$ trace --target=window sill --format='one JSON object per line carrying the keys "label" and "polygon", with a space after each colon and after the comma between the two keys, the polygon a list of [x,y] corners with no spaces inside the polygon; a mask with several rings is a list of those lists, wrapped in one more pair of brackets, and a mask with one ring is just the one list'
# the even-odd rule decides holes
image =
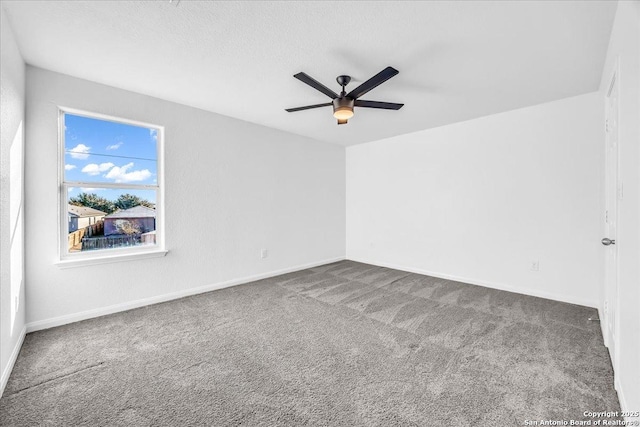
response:
{"label": "window sill", "polygon": [[88,258],[66,259],[56,262],[55,265],[62,269],[87,266],[121,262],[128,261],[164,257],[168,252],[168,250],[155,250],[143,252],[108,255],[94,258]]}

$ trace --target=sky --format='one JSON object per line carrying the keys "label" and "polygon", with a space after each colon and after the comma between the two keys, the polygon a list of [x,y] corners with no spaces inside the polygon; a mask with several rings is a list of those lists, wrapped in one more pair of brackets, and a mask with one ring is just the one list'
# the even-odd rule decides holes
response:
{"label": "sky", "polygon": [[97,183],[89,187],[73,187],[69,189],[69,197],[77,196],[81,192],[95,193],[110,200],[116,200],[120,194],[127,193],[137,195],[152,202],[156,201],[155,190],[110,189],[100,188],[98,182],[156,185],[157,179],[157,131],[153,129],[74,115],[65,112],[64,124],[65,134],[65,181],[79,181]]}

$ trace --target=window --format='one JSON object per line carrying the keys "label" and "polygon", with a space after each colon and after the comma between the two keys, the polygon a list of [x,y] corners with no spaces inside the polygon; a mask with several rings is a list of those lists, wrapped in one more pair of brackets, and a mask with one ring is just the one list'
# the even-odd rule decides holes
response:
{"label": "window", "polygon": [[60,109],[60,116],[60,236],[60,258],[62,264],[101,259],[111,260],[154,253],[164,253],[162,218],[162,165],[163,127],[67,109]]}

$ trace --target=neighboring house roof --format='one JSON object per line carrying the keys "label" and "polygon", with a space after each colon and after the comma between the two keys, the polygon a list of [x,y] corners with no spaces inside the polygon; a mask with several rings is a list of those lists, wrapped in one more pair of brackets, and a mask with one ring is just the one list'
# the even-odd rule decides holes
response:
{"label": "neighboring house roof", "polygon": [[106,219],[129,218],[147,218],[151,217],[155,218],[156,214],[156,210],[140,205],[125,210],[121,210],[113,213],[106,216]]}
{"label": "neighboring house roof", "polygon": [[68,204],[68,210],[69,214],[78,217],[87,217],[106,216],[107,214],[102,211],[88,207],[83,206],[79,206]]}

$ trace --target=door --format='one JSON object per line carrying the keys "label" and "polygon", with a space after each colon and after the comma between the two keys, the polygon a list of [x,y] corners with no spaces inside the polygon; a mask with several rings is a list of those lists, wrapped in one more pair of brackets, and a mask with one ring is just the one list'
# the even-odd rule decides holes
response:
{"label": "door", "polygon": [[605,235],[602,241],[605,258],[605,299],[604,306],[606,342],[611,356],[613,367],[617,368],[618,293],[617,231],[618,207],[618,201],[621,195],[621,190],[618,177],[618,103],[619,85],[617,67],[611,79],[606,98],[606,118],[605,122],[606,138],[605,179],[605,225],[604,229]]}

